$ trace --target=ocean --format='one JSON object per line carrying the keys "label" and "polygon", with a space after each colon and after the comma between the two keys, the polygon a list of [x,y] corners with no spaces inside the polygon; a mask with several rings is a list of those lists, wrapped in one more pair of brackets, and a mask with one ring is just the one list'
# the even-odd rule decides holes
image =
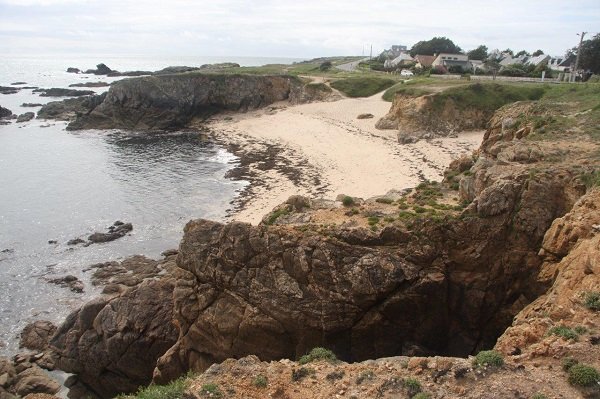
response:
{"label": "ocean", "polygon": [[[162,251],[177,247],[185,224],[189,219],[204,218],[223,221],[235,198],[248,183],[226,179],[225,174],[236,165],[237,158],[198,132],[186,131],[163,134],[140,134],[118,131],[65,131],[66,122],[35,120],[0,127],[0,293],[0,355],[14,354],[18,349],[18,334],[27,323],[40,319],[60,323],[67,314],[98,293],[89,283],[89,274],[82,270],[93,263],[118,260],[137,253],[158,259]],[[68,67],[91,69],[101,62],[116,70],[155,70],[174,65],[198,66],[218,62],[236,62],[246,67],[271,63],[293,63],[298,59],[231,57],[11,57],[2,56],[0,64],[0,86],[9,86],[16,81],[43,88],[66,87],[70,84],[91,81],[111,82],[122,78],[65,73]],[[87,246],[69,246],[65,243],[72,238],[85,238],[95,231],[103,231],[117,220],[133,223],[132,234],[112,242]],[[44,103],[61,99],[41,97],[29,88],[14,94],[0,95],[0,105],[17,114],[40,109],[23,107],[21,103]],[[75,293],[47,281],[69,274],[77,276],[86,284],[84,294]],[[91,89],[100,93],[108,88]]]}

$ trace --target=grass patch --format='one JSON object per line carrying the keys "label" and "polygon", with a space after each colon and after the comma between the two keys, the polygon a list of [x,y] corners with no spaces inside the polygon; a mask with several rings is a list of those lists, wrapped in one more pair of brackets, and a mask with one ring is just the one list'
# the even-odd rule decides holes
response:
{"label": "grass patch", "polygon": [[289,212],[286,208],[282,208],[273,212],[268,218],[266,222],[267,225],[273,225],[277,220],[280,217],[288,214]]}
{"label": "grass patch", "polygon": [[478,353],[475,357],[472,364],[476,367],[482,367],[486,366],[495,367],[501,367],[504,363],[502,355],[496,351],[492,350],[482,351]]}
{"label": "grass patch", "polygon": [[457,107],[461,109],[474,109],[492,112],[507,104],[519,101],[534,100],[539,100],[545,94],[546,86],[536,86],[514,85],[491,83],[474,83],[450,88],[436,95],[434,101],[434,106],[441,108],[449,100],[453,100]]}
{"label": "grass patch", "polygon": [[368,77],[357,77],[353,78],[341,79],[331,83],[331,86],[349,97],[368,97],[376,94],[388,88],[396,83],[395,80],[386,78]]}
{"label": "grass patch", "polygon": [[410,378],[403,379],[403,385],[406,389],[408,394],[411,398],[420,393],[422,390],[421,384],[417,379],[408,377]]}
{"label": "grass patch", "polygon": [[379,217],[373,216],[372,217],[368,217],[368,223],[370,226],[374,226],[379,223],[380,219]]}
{"label": "grass patch", "polygon": [[594,386],[600,382],[600,373],[593,367],[583,364],[578,363],[572,366],[568,371],[568,380],[571,385],[586,387]]}
{"label": "grass patch", "polygon": [[420,392],[413,396],[412,399],[430,399],[430,395],[424,392]]}
{"label": "grass patch", "polygon": [[[220,390],[217,384],[212,383],[208,383],[201,386],[200,395],[204,397],[217,398],[222,398],[223,394]],[[177,397],[180,398],[182,397]]]}
{"label": "grass patch", "polygon": [[188,388],[190,380],[186,377],[181,377],[165,385],[151,385],[139,389],[135,394],[129,395],[119,395],[117,399],[179,399],[183,397],[184,391]]}
{"label": "grass patch", "polygon": [[393,199],[385,197],[381,197],[383,198],[377,198],[375,201],[378,203],[388,204],[392,204],[394,201]]}
{"label": "grass patch", "polygon": [[267,377],[261,374],[260,374],[254,378],[253,381],[253,385],[256,387],[262,388],[266,388],[268,385],[268,381]]}
{"label": "grass patch", "polygon": [[594,291],[596,292],[588,292],[584,294],[584,306],[589,309],[595,311],[600,311],[600,292]]}
{"label": "grass patch", "polygon": [[423,88],[405,85],[404,82],[399,82],[385,91],[382,97],[384,101],[392,102],[397,94],[401,94],[405,96],[414,97],[418,97],[432,93],[432,91]]}
{"label": "grass patch", "polygon": [[578,334],[572,329],[565,326],[555,326],[557,327],[553,327],[548,331],[548,335],[556,335],[568,340],[577,340],[578,338]]}
{"label": "grass patch", "polygon": [[337,361],[337,358],[333,351],[320,347],[316,347],[311,350],[308,354],[301,357],[298,362],[303,365],[314,361],[323,360],[331,362]]}
{"label": "grass patch", "polygon": [[600,171],[594,171],[589,173],[585,173],[581,176],[581,180],[585,185],[588,189],[595,187],[600,186]]}

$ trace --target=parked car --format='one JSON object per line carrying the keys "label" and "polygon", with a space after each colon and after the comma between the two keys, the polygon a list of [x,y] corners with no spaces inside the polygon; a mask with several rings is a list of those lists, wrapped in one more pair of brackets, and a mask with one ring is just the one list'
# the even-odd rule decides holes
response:
{"label": "parked car", "polygon": [[400,73],[401,76],[411,76],[415,75],[411,71],[407,69],[403,69]]}

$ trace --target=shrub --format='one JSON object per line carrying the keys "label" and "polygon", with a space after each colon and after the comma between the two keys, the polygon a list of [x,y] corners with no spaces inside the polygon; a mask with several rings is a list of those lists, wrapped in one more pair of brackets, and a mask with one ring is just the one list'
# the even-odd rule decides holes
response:
{"label": "shrub", "polygon": [[333,381],[342,379],[344,377],[345,373],[343,370],[338,370],[340,371],[334,371],[326,375],[326,379],[333,382]]}
{"label": "shrub", "polygon": [[556,335],[568,340],[570,339],[575,340],[577,340],[578,336],[578,334],[572,329],[565,326],[555,326],[557,327],[553,327],[548,331],[548,335]]}
{"label": "shrub", "polygon": [[182,397],[185,390],[189,384],[189,379],[182,377],[173,381],[167,385],[151,385],[147,387],[141,388],[133,395],[122,395],[117,398],[124,399],[178,399]]}
{"label": "shrub", "polygon": [[254,378],[253,383],[253,384],[255,387],[264,388],[268,386],[268,381],[267,377],[261,374],[260,374]]}
{"label": "shrub", "polygon": [[322,63],[321,63],[319,67],[320,70],[323,71],[327,71],[331,69],[332,67],[332,62],[330,61],[326,61]]}
{"label": "shrub", "polygon": [[349,97],[368,97],[378,93],[390,87],[397,82],[394,80],[385,78],[369,77],[356,77],[354,78],[341,79],[331,83],[332,87],[340,91]]}
{"label": "shrub", "polygon": [[309,368],[302,367],[298,369],[292,369],[292,373],[291,380],[295,382],[300,381],[306,377],[312,374],[314,374],[314,370]]}
{"label": "shrub", "polygon": [[567,357],[569,358],[564,358],[562,361],[562,367],[564,371],[569,371],[570,368],[575,365],[579,362],[575,359],[571,357]]}
{"label": "shrub", "polygon": [[383,198],[377,198],[376,201],[378,203],[388,204],[392,204],[394,201],[393,199],[385,197],[381,197]]}
{"label": "shrub", "polygon": [[584,334],[588,331],[586,327],[582,326],[576,326],[574,329],[575,332],[579,335]]}
{"label": "shrub", "polygon": [[364,381],[369,380],[373,380],[375,376],[374,372],[370,370],[362,372],[356,379],[356,384],[359,385],[363,383]]}
{"label": "shrub", "polygon": [[372,217],[368,217],[368,224],[371,226],[375,226],[380,221],[379,217],[373,216]]}
{"label": "shrub", "polygon": [[320,360],[324,360],[332,362],[337,361],[337,357],[332,351],[325,348],[320,347],[316,347],[311,350],[308,354],[301,357],[298,362],[301,364],[306,364],[315,361]]}
{"label": "shrub", "polygon": [[430,399],[430,395],[426,393],[422,392],[420,392],[413,396],[412,399]]}
{"label": "shrub", "polygon": [[273,225],[277,220],[280,216],[288,215],[289,211],[285,208],[281,208],[273,212],[272,213],[268,218],[266,222],[267,225]]}
{"label": "shrub", "polygon": [[571,385],[575,385],[579,386],[586,387],[592,386],[596,384],[600,381],[600,373],[593,367],[582,364],[574,364],[568,371],[569,375],[568,380]]}
{"label": "shrub", "polygon": [[353,198],[349,196],[344,196],[342,200],[342,204],[345,206],[351,206],[355,204],[355,202]]}
{"label": "shrub", "polygon": [[482,351],[477,354],[472,364],[476,367],[487,366],[496,367],[500,367],[505,363],[501,354],[493,350],[489,350],[487,351]]}
{"label": "shrub", "polygon": [[[600,292],[587,292],[585,295],[584,299],[584,303],[585,307],[591,310],[598,311],[600,311]],[[600,176],[598,181],[600,182]]]}
{"label": "shrub", "polygon": [[222,393],[216,384],[212,383],[208,383],[203,385],[202,386],[200,392],[201,395],[207,397],[216,398],[220,398],[224,395]]}
{"label": "shrub", "polygon": [[421,392],[422,388],[420,383],[417,379],[413,378],[407,378],[403,380],[403,385],[406,389],[408,394],[411,398]]}

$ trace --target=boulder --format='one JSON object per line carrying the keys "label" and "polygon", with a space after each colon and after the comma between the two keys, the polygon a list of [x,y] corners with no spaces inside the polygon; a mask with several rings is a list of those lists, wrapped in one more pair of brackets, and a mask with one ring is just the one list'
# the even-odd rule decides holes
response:
{"label": "boulder", "polygon": [[23,397],[29,394],[36,393],[56,394],[60,389],[60,384],[52,379],[40,368],[36,366],[32,366],[17,375],[15,384],[14,385],[14,392],[19,396]]}
{"label": "boulder", "polygon": [[96,66],[96,69],[89,69],[84,72],[85,74],[106,75],[110,74],[113,70],[109,68],[109,67],[102,63],[101,63]]}
{"label": "boulder", "polygon": [[66,72],[69,73],[74,73],[78,74],[81,73],[81,70],[77,68],[72,67],[68,67],[70,68],[67,68]]}
{"label": "boulder", "polygon": [[44,105],[40,103],[39,103],[24,103],[20,105],[23,107],[40,107]]}
{"label": "boulder", "polygon": [[26,112],[26,113],[19,115],[16,122],[19,123],[21,123],[26,122],[31,120],[35,117],[35,113],[33,112]]}
{"label": "boulder", "polygon": [[14,94],[19,92],[20,90],[20,88],[12,87],[8,87],[0,86],[0,94]]}
{"label": "boulder", "polygon": [[1,106],[0,107],[0,119],[7,118],[11,117],[13,114],[11,113],[13,112],[8,109]]}
{"label": "boulder", "polygon": [[29,324],[21,331],[19,346],[22,348],[39,351],[47,350],[49,341],[52,336],[55,332],[57,328],[54,324],[48,321],[39,320]]}
{"label": "boulder", "polygon": [[84,290],[84,284],[76,276],[69,275],[62,277],[48,280],[49,283],[55,284],[67,288],[76,293],[82,293]]}
{"label": "boulder", "polygon": [[96,232],[89,236],[88,239],[90,243],[101,243],[113,241],[126,235],[134,229],[131,223],[116,222],[113,226],[110,226],[107,233]]}
{"label": "boulder", "polygon": [[357,119],[370,119],[374,118],[374,115],[370,113],[365,113],[363,114],[359,114],[357,117]]}

